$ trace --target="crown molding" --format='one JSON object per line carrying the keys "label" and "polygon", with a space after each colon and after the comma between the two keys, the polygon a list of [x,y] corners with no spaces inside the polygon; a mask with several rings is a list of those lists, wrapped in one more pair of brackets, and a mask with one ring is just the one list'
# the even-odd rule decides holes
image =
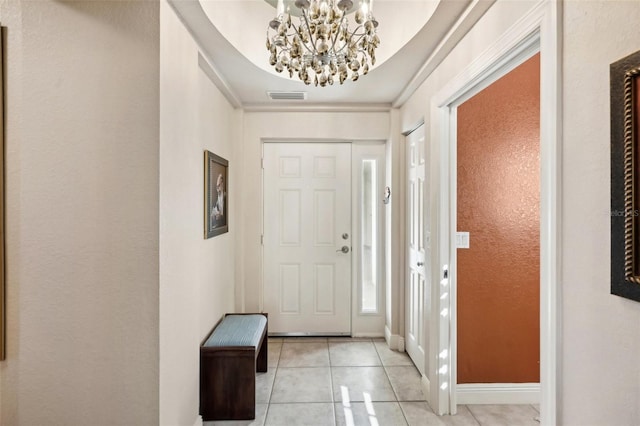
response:
{"label": "crown molding", "polygon": [[242,109],[246,112],[328,112],[362,112],[366,113],[377,112],[389,112],[392,108],[390,103],[373,104],[369,103],[364,104],[312,104],[297,102],[287,102],[276,105],[272,104],[244,104]]}
{"label": "crown molding", "polygon": [[212,63],[212,62],[205,57],[202,52],[198,52],[198,64],[201,70],[206,74],[209,79],[222,93],[229,102],[234,108],[242,108],[242,103],[226,81],[217,69]]}
{"label": "crown molding", "polygon": [[242,103],[237,95],[226,80],[213,64],[210,59],[210,55],[207,50],[207,45],[204,41],[213,37],[212,32],[218,32],[210,23],[199,1],[189,1],[167,0],[167,2],[176,14],[184,26],[191,35],[199,49],[198,62],[199,66],[207,76],[221,92],[234,108],[242,108]]}
{"label": "crown molding", "polygon": [[425,62],[401,92],[400,94],[392,103],[392,108],[400,108],[441,63],[468,32],[497,0],[474,0],[461,15],[429,56]]}

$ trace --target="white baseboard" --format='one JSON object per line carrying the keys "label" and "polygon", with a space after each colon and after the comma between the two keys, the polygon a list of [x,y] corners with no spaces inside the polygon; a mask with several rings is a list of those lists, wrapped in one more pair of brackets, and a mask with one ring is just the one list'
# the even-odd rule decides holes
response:
{"label": "white baseboard", "polygon": [[193,426],[203,426],[203,420],[201,416],[199,415],[198,415],[195,422]]}
{"label": "white baseboard", "polygon": [[378,332],[369,333],[365,332],[359,333],[361,332],[354,332],[356,333],[352,333],[352,337],[357,338],[377,338],[384,337],[384,335]]}
{"label": "white baseboard", "polygon": [[430,380],[424,375],[422,375],[421,380],[422,390],[426,400],[429,402],[431,401],[430,394]]}
{"label": "white baseboard", "polygon": [[390,349],[396,350],[401,352],[405,352],[405,341],[404,337],[396,334],[392,334],[388,327],[385,324],[385,333],[384,337]]}
{"label": "white baseboard", "polygon": [[540,401],[540,383],[488,383],[486,384],[460,384],[456,385],[456,392],[457,404],[465,405],[470,404],[538,404]]}

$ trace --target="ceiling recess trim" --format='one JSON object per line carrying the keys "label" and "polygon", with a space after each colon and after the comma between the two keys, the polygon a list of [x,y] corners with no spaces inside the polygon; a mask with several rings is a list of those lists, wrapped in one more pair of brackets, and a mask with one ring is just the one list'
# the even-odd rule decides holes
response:
{"label": "ceiling recess trim", "polygon": [[399,95],[392,103],[393,108],[400,108],[441,63],[454,48],[495,2],[497,0],[473,0],[472,2],[462,14],[442,39],[434,50]]}
{"label": "ceiling recess trim", "polygon": [[217,70],[207,58],[200,52],[198,52],[198,64],[201,70],[206,74],[209,79],[221,92],[234,108],[242,108],[242,103],[233,90],[229,85],[226,80]]}
{"label": "ceiling recess trim", "polygon": [[379,112],[389,112],[391,109],[391,103],[376,103],[354,104],[337,104],[315,103],[310,104],[306,103],[302,104],[296,101],[291,102],[286,102],[275,104],[244,104],[242,109],[246,112],[336,112],[360,112],[364,113]]}

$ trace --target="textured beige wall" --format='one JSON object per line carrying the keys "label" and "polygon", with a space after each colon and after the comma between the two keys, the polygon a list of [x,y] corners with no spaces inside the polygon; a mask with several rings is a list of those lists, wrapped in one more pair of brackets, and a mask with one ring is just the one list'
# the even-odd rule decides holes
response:
{"label": "textured beige wall", "polygon": [[[208,332],[224,313],[234,311],[234,242],[240,223],[240,212],[236,204],[240,165],[234,155],[234,145],[237,139],[239,113],[235,111],[198,66],[198,47],[168,4],[161,1],[161,41],[160,68],[161,72],[160,137],[160,424],[169,426],[180,425],[192,426],[198,420],[199,388],[199,345]],[[206,149],[229,160],[229,232],[206,240],[203,236],[204,153]]]}
{"label": "textured beige wall", "polygon": [[579,426],[636,425],[640,422],[640,303],[610,295],[610,149],[609,64],[640,49],[640,3],[636,1],[568,1],[564,3],[563,116],[564,121],[562,195],[563,212],[562,259],[563,327],[561,424]]}
{"label": "textured beige wall", "polygon": [[8,27],[7,118],[7,238],[8,356],[1,366],[2,425],[150,425],[158,423],[158,242],[159,10],[158,2],[48,1],[26,2],[8,1],[0,4],[2,24]]}

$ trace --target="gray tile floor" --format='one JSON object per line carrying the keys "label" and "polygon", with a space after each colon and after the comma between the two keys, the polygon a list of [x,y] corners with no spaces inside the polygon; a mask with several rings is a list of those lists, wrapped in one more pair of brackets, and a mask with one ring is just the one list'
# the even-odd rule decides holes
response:
{"label": "gray tile floor", "polygon": [[226,421],[204,422],[205,426],[231,425],[238,426],[361,426],[538,426],[539,407],[531,405],[480,405],[458,406],[458,415],[437,417],[427,403],[421,390],[420,375],[407,354],[390,350],[383,339],[315,338],[269,338],[269,372],[257,374],[256,391],[256,419],[252,421]]}

